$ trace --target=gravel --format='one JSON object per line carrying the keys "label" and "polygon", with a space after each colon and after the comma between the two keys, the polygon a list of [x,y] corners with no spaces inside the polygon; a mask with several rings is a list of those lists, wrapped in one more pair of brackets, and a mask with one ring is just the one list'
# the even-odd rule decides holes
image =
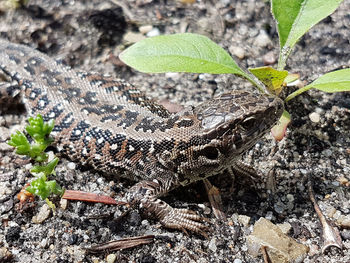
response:
{"label": "gravel", "polygon": [[[237,180],[232,193],[230,176],[225,174],[213,177],[210,182],[221,190],[224,211],[229,219],[226,223],[215,219],[212,213],[203,215],[203,210],[197,204],[209,207],[208,200],[201,182],[171,192],[164,200],[176,208],[189,208],[209,219],[208,239],[192,233],[188,234],[161,228],[158,222],[140,217],[137,211],[114,222],[127,208],[106,205],[69,202],[60,207],[58,198],[53,200],[57,207],[55,215],[51,214],[38,224],[32,223],[32,218],[40,212],[45,203],[39,199],[20,210],[16,195],[30,179],[27,168],[28,160],[18,157],[5,143],[12,131],[24,128],[26,116],[24,108],[15,103],[0,116],[0,208],[1,218],[0,239],[0,260],[11,260],[18,262],[133,262],[264,262],[261,255],[256,258],[249,254],[246,239],[252,233],[254,224],[261,217],[271,220],[273,224],[291,224],[289,236],[311,249],[303,262],[350,262],[350,242],[348,229],[350,202],[349,180],[350,162],[350,93],[328,94],[311,90],[288,103],[287,109],[293,118],[285,139],[278,143],[268,134],[243,156],[243,160],[257,169],[264,182],[254,186]],[[278,39],[274,22],[269,13],[270,6],[264,1],[198,1],[193,4],[182,4],[177,1],[121,0],[118,5],[108,1],[55,1],[31,0],[26,8],[0,12],[0,35],[14,42],[27,44],[57,59],[64,59],[72,68],[98,72],[126,79],[155,99],[184,106],[195,105],[225,91],[240,88],[251,90],[250,84],[230,75],[188,74],[144,74],[131,70],[120,62],[117,57],[125,46],[123,40],[126,34],[132,32],[141,35],[146,33],[159,34],[182,32],[194,32],[206,35],[239,58],[239,63],[245,67],[255,67],[273,63],[273,59],[278,57]],[[345,0],[336,12],[316,26],[301,39],[288,61],[288,71],[301,74],[301,80],[308,84],[323,73],[350,65],[350,22],[349,18],[350,0]],[[57,168],[57,180],[64,188],[106,194],[118,199],[134,183],[108,175],[102,175],[84,167],[75,166],[68,160],[62,158]],[[324,255],[320,251],[322,244],[320,226],[305,189],[307,175],[312,175],[316,199],[322,204],[321,209],[325,212],[334,207],[334,214],[328,218],[338,226],[343,240],[343,251],[332,249]],[[158,236],[153,243],[130,249],[111,253],[89,254],[86,249],[92,245],[122,238],[151,234]],[[271,179],[269,175],[273,176],[274,187],[266,189],[266,181]],[[147,30],[137,31],[142,26],[147,26]]]}

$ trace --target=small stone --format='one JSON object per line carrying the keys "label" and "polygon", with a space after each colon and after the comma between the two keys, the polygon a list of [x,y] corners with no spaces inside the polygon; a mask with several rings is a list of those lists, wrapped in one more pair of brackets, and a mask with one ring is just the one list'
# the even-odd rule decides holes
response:
{"label": "small stone", "polygon": [[32,221],[33,223],[40,224],[50,216],[51,211],[50,207],[46,204],[44,204],[40,209],[38,214],[34,216],[33,215]]}
{"label": "small stone", "polygon": [[350,230],[344,229],[341,233],[342,238],[348,240],[350,240]]}
{"label": "small stone", "polygon": [[142,34],[141,33],[127,32],[124,36],[123,40],[125,41],[123,42],[130,43],[135,43],[144,39],[145,39],[145,36]]}
{"label": "small stone", "polygon": [[132,211],[131,213],[130,211],[129,218],[129,222],[131,226],[137,226],[141,224],[141,218],[140,214],[136,211]]}
{"label": "small stone", "polygon": [[2,261],[0,262],[12,262],[13,256],[9,250],[5,247],[1,247],[0,250],[0,260],[4,260]]}
{"label": "small stone", "polygon": [[271,262],[278,262],[282,263],[293,262],[303,262],[303,260],[306,256],[308,251],[308,247],[302,244],[297,243],[295,240],[289,237],[282,232],[280,228],[264,218],[261,218],[255,223],[253,233],[247,237],[248,253],[255,257],[259,254],[261,246],[265,246]]}
{"label": "small stone", "polygon": [[332,150],[328,149],[327,149],[323,151],[322,152],[322,153],[325,157],[329,157],[333,155],[333,154]]}
{"label": "small stone", "polygon": [[294,200],[294,196],[291,194],[287,194],[286,196],[289,202],[293,202]]}
{"label": "small stone", "polygon": [[267,211],[266,216],[265,214],[265,218],[268,220],[271,220],[273,217],[273,212],[271,211]]}
{"label": "small stone", "polygon": [[40,242],[40,247],[43,248],[47,248],[48,246],[48,240],[49,239],[45,238],[41,240],[43,241]]}
{"label": "small stone", "polygon": [[281,202],[277,202],[274,204],[274,208],[275,212],[279,213],[277,214],[282,214],[284,212],[285,208],[284,204]]}
{"label": "small stone", "polygon": [[236,259],[232,262],[235,263],[242,263],[242,260],[240,259]]}
{"label": "small stone", "polygon": [[169,73],[165,73],[166,78],[169,78],[175,81],[180,79],[182,76],[182,75],[176,72],[167,72]]}
{"label": "small stone", "polygon": [[341,215],[337,220],[337,224],[341,226],[341,227],[346,229],[350,228],[350,215]]}
{"label": "small stone", "polygon": [[245,215],[239,215],[238,217],[238,221],[245,227],[247,227],[248,226],[250,221],[250,217]]}
{"label": "small stone", "polygon": [[311,258],[313,256],[320,253],[320,251],[321,251],[319,246],[315,244],[311,244],[309,248],[310,248],[309,253],[308,253]]}
{"label": "small stone", "polygon": [[76,164],[73,162],[69,162],[67,165],[68,169],[73,170],[77,169],[76,168]]}
{"label": "small stone", "polygon": [[154,28],[145,35],[148,37],[152,37],[160,35],[160,32],[158,28]]}
{"label": "small stone", "polygon": [[272,43],[268,35],[264,30],[260,30],[259,34],[256,38],[254,42],[254,46],[255,45],[259,47],[267,47],[267,46],[272,44]]}
{"label": "small stone", "polygon": [[349,182],[349,180],[343,176],[341,176],[336,180],[338,180],[340,184],[346,186]]}
{"label": "small stone", "polygon": [[0,148],[3,152],[7,152],[13,150],[14,149],[13,146],[11,146],[6,143],[0,143]]}
{"label": "small stone", "polygon": [[68,241],[69,245],[73,245],[76,244],[77,240],[78,240],[78,236],[75,234],[73,234],[69,236]]}
{"label": "small stone", "polygon": [[242,60],[245,56],[245,50],[242,48],[238,46],[230,46],[229,49],[230,53],[237,57],[238,58]]}
{"label": "small stone", "polygon": [[151,25],[144,25],[139,27],[139,32],[143,34],[147,34],[149,32],[153,29],[153,26]]}
{"label": "small stone", "polygon": [[335,208],[332,206],[331,206],[327,209],[326,213],[328,217],[332,218],[336,212],[337,211],[336,208]]}
{"label": "small stone", "polygon": [[116,254],[110,254],[108,255],[107,255],[106,259],[107,263],[114,263],[117,257]]}
{"label": "small stone", "polygon": [[209,246],[208,246],[211,251],[216,252],[217,250],[216,242],[216,238],[212,238],[210,242],[209,241]]}
{"label": "small stone", "polygon": [[273,51],[271,51],[267,53],[263,56],[263,61],[264,65],[271,65],[275,63],[276,61],[276,57]]}
{"label": "small stone", "polygon": [[315,112],[314,112],[310,114],[309,113],[309,117],[311,121],[315,123],[319,123],[320,121],[320,117],[319,113]]}

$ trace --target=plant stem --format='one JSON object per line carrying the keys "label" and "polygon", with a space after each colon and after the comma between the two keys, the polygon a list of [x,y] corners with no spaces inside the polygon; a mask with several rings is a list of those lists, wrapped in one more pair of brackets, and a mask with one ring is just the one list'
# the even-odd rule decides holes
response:
{"label": "plant stem", "polygon": [[299,95],[304,92],[312,88],[312,86],[308,85],[304,87],[299,89],[288,95],[286,99],[285,98],[285,102],[287,102],[292,99],[298,95]]}

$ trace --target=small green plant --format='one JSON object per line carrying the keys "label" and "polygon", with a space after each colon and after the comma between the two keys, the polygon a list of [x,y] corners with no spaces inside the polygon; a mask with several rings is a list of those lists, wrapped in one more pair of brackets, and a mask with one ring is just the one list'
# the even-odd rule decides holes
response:
{"label": "small green plant", "polygon": [[[222,48],[206,37],[201,35],[188,33],[159,36],[142,40],[130,47],[120,54],[120,59],[128,65],[142,72],[151,73],[180,72],[222,74],[235,74],[248,80],[252,83],[262,92],[279,95],[286,83],[296,78],[284,69],[286,65],[286,61],[298,40],[316,24],[324,18],[333,13],[343,0],[295,0],[291,1],[279,0],[271,0],[271,10],[276,22],[279,35],[280,50],[277,70],[270,67],[251,68],[249,73],[239,67],[230,55]],[[286,102],[298,95],[312,88],[327,92],[333,92],[350,91],[350,67],[325,74],[306,86],[288,95],[285,100]],[[282,139],[287,126],[290,121],[290,115],[285,111],[280,121],[280,127],[273,129],[273,134],[276,139]]]}
{"label": "small green plant", "polygon": [[54,170],[59,160],[56,156],[48,163],[48,155],[44,152],[49,145],[53,142],[53,139],[49,136],[54,126],[54,121],[44,122],[42,117],[39,113],[35,118],[30,117],[28,120],[29,124],[25,129],[29,136],[34,140],[30,143],[24,133],[19,131],[11,135],[11,139],[6,143],[16,148],[16,153],[20,155],[26,155],[36,162],[36,163],[30,171],[35,177],[36,179],[31,182],[29,187],[26,188],[27,191],[39,197],[47,202],[49,206],[53,209],[55,208],[54,204],[47,198],[52,194],[63,195],[64,191],[56,182],[55,180],[48,181],[48,175],[56,175]]}

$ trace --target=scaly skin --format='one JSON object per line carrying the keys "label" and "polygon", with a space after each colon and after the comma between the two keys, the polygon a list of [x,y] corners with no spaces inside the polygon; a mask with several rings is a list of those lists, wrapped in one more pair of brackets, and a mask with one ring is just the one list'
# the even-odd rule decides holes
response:
{"label": "scaly skin", "polygon": [[186,185],[219,173],[235,164],[240,155],[249,148],[276,123],[283,111],[283,102],[279,99],[242,91],[233,91],[216,97],[196,107],[189,107],[176,114],[170,114],[166,109],[152,101],[131,85],[123,80],[82,72],[77,72],[39,52],[28,47],[0,40],[0,69],[12,79],[12,83],[0,86],[0,106],[19,93],[30,117],[41,113],[45,120],[55,119],[56,124],[52,134],[58,149],[71,160],[83,165],[88,165],[99,171],[120,175],[138,182],[127,193],[126,200],[158,219],[165,227],[200,232],[204,225],[200,222],[200,217],[187,209],[175,209],[159,199],[160,196],[181,185]]}

